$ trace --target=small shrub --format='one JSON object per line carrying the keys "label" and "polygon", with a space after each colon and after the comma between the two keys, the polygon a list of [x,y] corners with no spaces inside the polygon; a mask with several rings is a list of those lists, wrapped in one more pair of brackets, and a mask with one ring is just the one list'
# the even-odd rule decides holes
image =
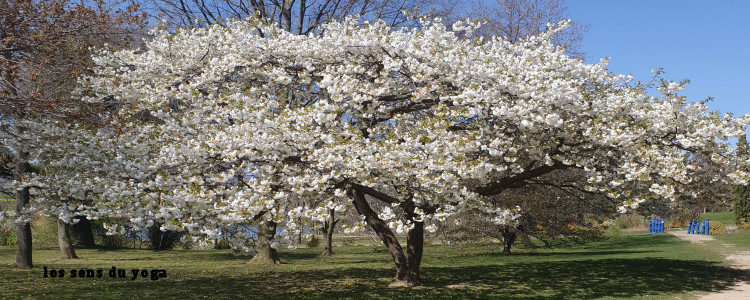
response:
{"label": "small shrub", "polygon": [[600,238],[604,233],[604,227],[600,226],[585,227],[577,225],[573,225],[565,232],[561,233],[570,240],[577,243],[581,243],[590,240],[594,240]]}
{"label": "small shrub", "polygon": [[125,235],[106,235],[107,230],[104,228],[103,224],[121,224],[126,223],[126,220],[119,218],[103,218],[101,219],[97,219],[91,220],[92,228],[92,232],[94,236],[95,244],[98,246],[106,248],[125,248],[132,247],[133,241],[128,239],[127,235],[133,233],[129,231],[126,231]]}
{"label": "small shrub", "polygon": [[749,230],[750,228],[750,222],[742,222],[738,224],[737,228],[741,230]]}
{"label": "small shrub", "polygon": [[356,239],[351,237],[345,237],[340,240],[340,245],[338,246],[355,246],[357,243]]}
{"label": "small shrub", "polygon": [[691,220],[695,219],[694,215],[690,211],[686,209],[679,209],[673,214],[669,218],[669,227],[673,228],[676,227],[686,227]]}
{"label": "small shrub", "polygon": [[639,214],[633,213],[628,213],[620,216],[619,220],[621,220],[624,227],[628,229],[646,228],[648,224],[648,220],[644,217]]}
{"label": "small shrub", "polygon": [[717,221],[709,221],[709,233],[713,235],[714,234],[725,234],[727,233],[727,229],[725,224]]}
{"label": "small shrub", "polygon": [[614,230],[620,230],[625,228],[625,226],[622,220],[620,219],[607,219],[601,224],[604,226],[609,229]]}
{"label": "small shrub", "polygon": [[127,240],[124,236],[120,235],[103,235],[97,243],[99,245],[105,248],[125,248],[129,243],[133,243],[131,241]]}
{"label": "small shrub", "polygon": [[15,230],[10,228],[0,228],[0,246],[15,246],[17,241],[17,238]]}
{"label": "small shrub", "polygon": [[317,236],[313,235],[310,240],[306,242],[306,245],[309,247],[317,247],[319,246],[321,242],[319,238]]}
{"label": "small shrub", "polygon": [[176,242],[176,246],[178,246],[185,250],[192,250],[197,249],[200,247],[199,246],[192,238],[188,237],[183,240],[184,239],[178,239]]}

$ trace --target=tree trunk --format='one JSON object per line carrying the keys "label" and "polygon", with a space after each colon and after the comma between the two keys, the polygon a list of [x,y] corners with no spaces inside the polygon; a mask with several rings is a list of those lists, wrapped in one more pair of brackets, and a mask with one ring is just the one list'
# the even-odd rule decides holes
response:
{"label": "tree trunk", "polygon": [[332,248],[332,240],[335,227],[337,220],[335,220],[335,210],[330,208],[329,213],[329,219],[325,221],[324,230],[325,228],[324,237],[324,250],[323,255],[333,255]]}
{"label": "tree trunk", "polygon": [[250,260],[251,263],[268,264],[275,264],[279,262],[278,254],[275,248],[271,247],[271,242],[273,241],[276,231],[277,223],[272,221],[262,221],[258,223],[258,247],[256,255]]}
{"label": "tree trunk", "polygon": [[416,283],[408,286],[421,285],[420,268],[423,253],[424,237],[424,222],[413,222],[414,227],[409,230],[407,237],[407,251],[408,273],[401,276],[397,274],[397,278],[401,278],[408,283]]}
{"label": "tree trunk", "polygon": [[299,11],[297,29],[297,35],[302,35],[305,18],[305,14],[307,6],[306,4],[306,0],[300,0]]}
{"label": "tree trunk", "polygon": [[[297,241],[296,241],[299,245],[303,244],[303,240],[302,239],[304,228],[302,228],[297,234]],[[302,220],[298,219],[298,223],[301,223],[301,221]]]}
{"label": "tree trunk", "polygon": [[168,250],[173,249],[174,245],[179,238],[181,234],[180,232],[172,231],[171,230],[165,231],[160,230],[162,223],[154,223],[149,229],[149,239],[151,243],[151,250]]}
{"label": "tree trunk", "polygon": [[[421,235],[422,231],[418,229],[416,223],[414,229],[410,230],[409,235],[415,235],[411,238],[413,249],[408,260],[405,255],[402,248],[395,235],[381,218],[380,219],[367,202],[364,194],[360,191],[355,191],[354,204],[359,214],[363,215],[367,224],[373,229],[383,242],[388,249],[393,259],[396,266],[396,279],[388,286],[395,287],[411,287],[421,285],[421,281],[419,277],[419,265],[421,261],[423,237]],[[406,246],[410,246],[408,242]]]}
{"label": "tree trunk", "polygon": [[283,29],[289,32],[292,32],[291,26],[292,16],[292,7],[294,3],[294,0],[283,0],[281,9],[280,14],[279,16],[282,29]]}
{"label": "tree trunk", "polygon": [[[17,238],[16,261],[16,268],[28,269],[32,268],[32,244],[31,225],[29,221],[21,224],[17,225]],[[14,179],[19,182],[23,182],[30,171],[30,166],[28,162],[28,153],[21,151],[16,156],[16,160],[14,174]],[[30,195],[28,186],[17,190],[16,191],[16,213],[20,214],[30,202]]]}
{"label": "tree trunk", "polygon": [[502,253],[505,254],[510,254],[511,252],[511,248],[515,241],[517,237],[517,232],[516,228],[513,227],[508,225],[503,225],[501,228],[501,233],[503,237],[503,249]]}
{"label": "tree trunk", "polygon": [[409,221],[411,221],[413,226],[408,232],[407,237],[407,252],[408,272],[402,276],[396,276],[407,282],[410,287],[412,282],[417,283],[413,285],[421,285],[420,268],[423,253],[424,237],[424,221],[420,222],[414,221],[421,217],[416,215],[415,210],[415,204],[411,199],[402,206]]}
{"label": "tree trunk", "polygon": [[169,250],[173,249],[175,245],[180,238],[183,234],[183,232],[173,231],[169,230],[163,232],[162,243],[162,250]]}
{"label": "tree trunk", "polygon": [[149,230],[149,240],[151,244],[151,249],[154,250],[160,250],[162,247],[162,234],[160,229],[158,228],[162,225],[160,224],[155,222],[148,230]]}
{"label": "tree trunk", "polygon": [[88,218],[81,216],[76,217],[79,221],[71,226],[74,238],[76,242],[80,247],[89,248],[95,248],[96,246],[93,233],[92,222]]}
{"label": "tree trunk", "polygon": [[62,259],[78,259],[73,245],[72,240],[70,229],[70,225],[61,220],[58,220],[58,241]]}

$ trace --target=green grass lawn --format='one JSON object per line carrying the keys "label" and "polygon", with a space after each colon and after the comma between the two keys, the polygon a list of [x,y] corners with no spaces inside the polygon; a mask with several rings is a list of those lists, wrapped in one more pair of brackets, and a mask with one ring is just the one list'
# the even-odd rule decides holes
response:
{"label": "green grass lawn", "polygon": [[[145,250],[78,250],[83,259],[72,261],[59,260],[57,249],[35,250],[34,257],[36,267],[31,271],[13,269],[14,248],[0,247],[0,298],[38,297],[77,298],[120,298],[127,297],[150,298],[227,298],[233,297],[278,298],[393,298],[416,296],[435,298],[472,298],[489,297],[512,298],[587,298],[612,297],[643,298],[648,296],[667,297],[689,297],[706,292],[724,289],[741,278],[739,271],[728,268],[719,255],[666,234],[651,235],[641,232],[615,235],[584,244],[534,250],[519,249],[509,256],[503,256],[498,245],[477,245],[426,246],[422,265],[423,287],[408,289],[395,289],[386,287],[394,274],[393,263],[384,248],[372,246],[338,247],[333,257],[320,257],[321,248],[311,248],[280,251],[282,264],[270,266],[248,265],[248,257],[236,257],[224,250],[189,251],[181,250],[156,252]],[[128,269],[128,276],[132,269],[166,269],[168,278],[153,281],[149,278],[125,279],[107,277],[107,270],[113,266]],[[43,266],[66,270],[84,268],[105,270],[103,278],[43,278]]]}
{"label": "green grass lawn", "polygon": [[733,212],[729,211],[731,212],[711,212],[705,213],[700,215],[700,220],[704,221],[707,217],[708,219],[709,217],[710,221],[718,221],[728,226],[735,226],[735,224]]}
{"label": "green grass lawn", "polygon": [[714,238],[722,242],[727,243],[734,244],[738,249],[743,250],[750,251],[750,230],[739,230],[738,232],[725,234],[713,235]]}

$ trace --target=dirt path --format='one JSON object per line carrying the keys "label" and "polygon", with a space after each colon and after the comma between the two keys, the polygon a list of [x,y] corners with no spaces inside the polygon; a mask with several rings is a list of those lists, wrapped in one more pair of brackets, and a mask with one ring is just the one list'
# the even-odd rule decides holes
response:
{"label": "dirt path", "polygon": [[[735,252],[725,249],[734,246],[731,244],[723,244],[725,250],[720,250],[722,254],[728,262],[730,262],[732,267],[743,271],[745,275],[744,279],[736,284],[730,289],[701,296],[700,299],[750,299],[750,252],[746,251]],[[689,234],[685,231],[670,231],[669,233],[682,239],[695,243],[701,244],[707,241],[714,240],[713,237],[706,235]]]}
{"label": "dirt path", "polygon": [[680,238],[681,239],[695,243],[702,243],[706,241],[710,241],[715,239],[709,235],[688,234],[687,231],[669,231],[669,233]]}

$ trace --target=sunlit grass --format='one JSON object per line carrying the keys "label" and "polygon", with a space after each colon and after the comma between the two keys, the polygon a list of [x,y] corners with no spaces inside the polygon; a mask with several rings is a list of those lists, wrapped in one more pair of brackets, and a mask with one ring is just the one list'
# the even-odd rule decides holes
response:
{"label": "sunlit grass", "polygon": [[709,218],[711,222],[712,221],[718,221],[728,226],[734,226],[735,224],[733,212],[729,211],[731,212],[711,212],[705,213],[700,215],[700,219],[703,221],[707,218]]}
{"label": "sunlit grass", "polygon": [[[571,298],[670,296],[683,296],[723,289],[740,279],[741,273],[727,267],[719,255],[666,234],[653,235],[637,232],[612,236],[584,244],[533,250],[519,249],[509,256],[503,256],[498,245],[485,244],[445,246],[441,245],[426,246],[422,269],[425,286],[413,289],[394,289],[386,287],[394,274],[393,262],[383,246],[337,247],[333,257],[320,257],[321,248],[310,248],[280,251],[282,264],[270,266],[249,265],[247,257],[236,257],[225,250],[190,251],[108,250],[85,249],[77,251],[83,259],[72,261],[59,260],[57,249],[35,250],[35,267],[32,271],[13,270],[14,249],[8,247],[0,248],[1,295],[5,297],[47,297],[74,298],[78,297],[115,298],[129,297],[150,298],[193,298],[206,296],[212,298],[248,297],[263,298],[297,298],[302,297],[325,298],[384,298],[418,296],[446,298],[464,297],[536,298],[540,297]],[[132,269],[166,269],[168,278],[153,281],[149,278],[124,279],[108,277],[107,272],[112,266],[128,269],[129,276]],[[42,278],[42,266],[66,270],[84,268],[105,270],[103,278]]]}
{"label": "sunlit grass", "polygon": [[739,230],[738,232],[718,235],[714,235],[713,237],[722,242],[731,244],[742,250],[750,251],[750,230]]}

